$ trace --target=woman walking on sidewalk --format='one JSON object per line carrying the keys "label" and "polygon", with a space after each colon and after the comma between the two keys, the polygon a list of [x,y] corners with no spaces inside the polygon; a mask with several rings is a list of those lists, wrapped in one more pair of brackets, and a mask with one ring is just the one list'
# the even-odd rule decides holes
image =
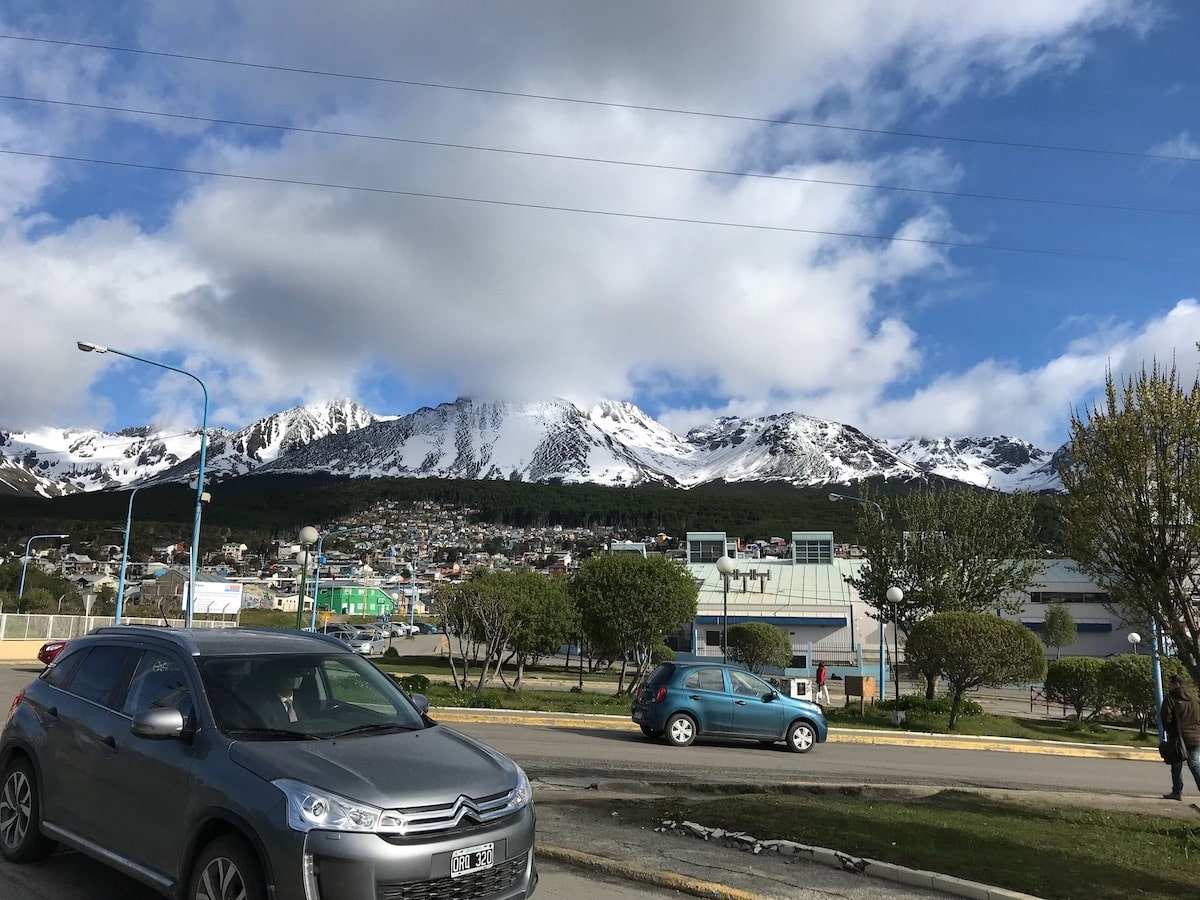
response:
{"label": "woman walking on sidewalk", "polygon": [[831,704],[830,696],[827,685],[827,671],[824,662],[819,662],[816,672],[816,690],[814,696],[815,701],[820,704],[823,696],[825,705]]}

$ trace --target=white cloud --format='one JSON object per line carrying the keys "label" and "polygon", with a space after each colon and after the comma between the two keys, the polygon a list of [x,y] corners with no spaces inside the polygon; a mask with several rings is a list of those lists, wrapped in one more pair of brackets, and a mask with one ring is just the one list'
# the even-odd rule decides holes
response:
{"label": "white cloud", "polygon": [[[896,435],[901,425],[940,434],[1026,421],[1035,434],[1052,432],[1050,409],[1069,404],[1092,356],[1065,357],[1031,373],[990,360],[962,375],[922,371],[922,335],[880,295],[915,281],[954,277],[947,249],[921,242],[958,239],[952,216],[928,198],[829,185],[616,166],[294,132],[284,134],[133,117],[121,128],[93,112],[53,110],[54,128],[37,131],[32,114],[13,106],[0,121],[0,141],[66,154],[118,156],[276,180],[188,179],[183,197],[94,198],[101,172],[38,162],[0,169],[4,260],[0,286],[17,304],[32,337],[0,363],[0,377],[31,388],[0,398],[0,425],[107,419],[112,386],[103,366],[73,350],[76,336],[186,361],[206,378],[216,423],[239,425],[297,399],[366,394],[381,369],[406,386],[386,414],[454,396],[656,398],[667,423],[684,423],[699,408],[762,413],[792,408]],[[1130,4],[1092,0],[964,4],[929,0],[843,4],[610,3],[548,9],[541,2],[331,5],[264,1],[215,11],[167,4],[125,6],[137,35],[124,43],[285,67],[729,115],[711,117],[137,56],[26,45],[39,61],[40,81],[26,80],[27,61],[0,68],[8,89],[319,129],[682,167],[756,171],[818,180],[956,186],[963,164],[936,148],[886,149],[855,133],[763,124],[755,119],[818,119],[822,103],[838,102],[838,122],[880,129],[972,96],[1004,92],[1049,69],[1068,73],[1086,59],[1095,29],[1141,27]],[[165,382],[154,407],[163,417],[195,418],[190,385]],[[379,188],[392,194],[284,184],[287,180]],[[104,43],[106,24],[98,20],[71,33]],[[71,211],[91,203],[104,211],[73,223]],[[830,234],[901,236],[914,242],[835,237]],[[48,364],[57,372],[53,388],[35,377]],[[590,214],[500,204],[582,209]]]}

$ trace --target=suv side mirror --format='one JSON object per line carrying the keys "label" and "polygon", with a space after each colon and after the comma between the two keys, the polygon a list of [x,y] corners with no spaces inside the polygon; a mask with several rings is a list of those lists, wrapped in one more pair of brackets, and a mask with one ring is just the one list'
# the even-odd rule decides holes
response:
{"label": "suv side mirror", "polygon": [[130,730],[133,735],[154,740],[175,739],[183,737],[185,724],[183,714],[177,709],[169,707],[152,707],[139,712],[133,717]]}

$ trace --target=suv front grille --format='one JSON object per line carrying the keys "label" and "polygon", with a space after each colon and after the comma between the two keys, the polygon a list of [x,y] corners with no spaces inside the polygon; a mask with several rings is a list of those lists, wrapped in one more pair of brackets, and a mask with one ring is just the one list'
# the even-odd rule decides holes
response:
{"label": "suv front grille", "polygon": [[391,810],[385,811],[378,829],[380,836],[390,840],[447,832],[462,828],[470,828],[495,822],[513,813],[514,790],[480,799],[476,799],[461,795],[451,804]]}
{"label": "suv front grille", "polygon": [[377,886],[376,895],[377,900],[484,900],[510,888],[517,883],[524,873],[527,859],[522,856],[511,859],[488,870],[456,878],[449,877],[419,882],[381,884]]}

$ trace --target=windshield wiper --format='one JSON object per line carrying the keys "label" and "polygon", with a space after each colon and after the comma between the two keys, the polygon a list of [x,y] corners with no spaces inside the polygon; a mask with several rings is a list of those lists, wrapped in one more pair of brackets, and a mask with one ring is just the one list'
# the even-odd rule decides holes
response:
{"label": "windshield wiper", "polygon": [[322,735],[326,738],[337,738],[356,734],[377,733],[384,733],[417,730],[412,726],[398,724],[399,723],[373,723],[357,726],[340,731]]}
{"label": "windshield wiper", "polygon": [[273,728],[227,729],[226,734],[232,737],[249,737],[257,739],[280,740],[321,740],[320,736],[305,732]]}

